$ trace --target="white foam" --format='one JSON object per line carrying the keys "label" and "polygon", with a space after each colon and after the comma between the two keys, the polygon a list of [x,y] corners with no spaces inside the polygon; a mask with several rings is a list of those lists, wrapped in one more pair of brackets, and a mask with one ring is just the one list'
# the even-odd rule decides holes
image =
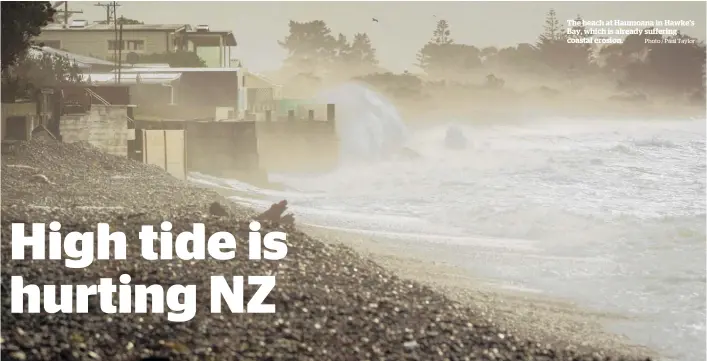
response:
{"label": "white foam", "polygon": [[342,161],[375,160],[384,157],[400,148],[406,140],[407,134],[407,128],[394,105],[379,94],[359,82],[349,82],[324,91],[316,97],[319,101],[336,104],[336,128],[340,141]]}
{"label": "white foam", "polygon": [[306,224],[309,226],[338,231],[343,232],[365,234],[374,238],[390,238],[451,245],[459,245],[471,247],[495,248],[519,250],[532,251],[538,251],[539,249],[533,246],[533,242],[527,240],[515,239],[493,238],[478,236],[456,236],[432,234],[424,234],[405,232],[398,232],[379,230],[368,230],[357,228],[350,228],[312,224]]}

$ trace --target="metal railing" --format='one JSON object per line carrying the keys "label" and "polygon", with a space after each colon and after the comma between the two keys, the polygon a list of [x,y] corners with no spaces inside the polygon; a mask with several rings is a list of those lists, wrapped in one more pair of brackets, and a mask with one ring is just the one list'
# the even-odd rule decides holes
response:
{"label": "metal railing", "polygon": [[[90,96],[102,103],[104,105],[109,106],[112,104],[109,102],[94,91],[93,90],[89,88],[85,88],[86,93]],[[131,117],[126,114],[126,117],[133,125],[135,121]]]}
{"label": "metal railing", "polygon": [[103,104],[104,105],[111,105],[110,103],[98,94],[91,89],[89,88],[85,88],[86,93]]}

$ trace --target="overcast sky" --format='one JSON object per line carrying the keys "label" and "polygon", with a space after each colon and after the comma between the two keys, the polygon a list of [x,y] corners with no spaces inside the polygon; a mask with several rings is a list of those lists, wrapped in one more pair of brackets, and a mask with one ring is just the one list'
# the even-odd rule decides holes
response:
{"label": "overcast sky", "polygon": [[[245,66],[255,71],[277,70],[286,54],[277,43],[288,34],[288,20],[302,21],[325,20],[334,35],[342,33],[350,38],[357,32],[369,33],[382,66],[394,71],[417,70],[413,65],[417,51],[429,40],[437,20],[444,19],[450,23],[452,37],[456,42],[480,46],[508,46],[524,42],[534,42],[543,29],[545,13],[553,7],[561,21],[574,18],[579,14],[586,20],[610,19],[625,20],[694,20],[697,26],[680,29],[686,34],[704,39],[706,3],[702,1],[686,2],[636,2],[632,1],[592,2],[451,2],[434,1],[424,2],[259,2],[159,1],[121,1],[117,15],[142,21],[148,24],[166,23],[207,24],[213,30],[232,30],[238,42],[234,56],[242,60]],[[69,10],[83,10],[84,14],[76,14],[72,19],[105,20],[105,8],[92,5],[96,2],[69,2]],[[373,22],[374,16],[380,22]]]}

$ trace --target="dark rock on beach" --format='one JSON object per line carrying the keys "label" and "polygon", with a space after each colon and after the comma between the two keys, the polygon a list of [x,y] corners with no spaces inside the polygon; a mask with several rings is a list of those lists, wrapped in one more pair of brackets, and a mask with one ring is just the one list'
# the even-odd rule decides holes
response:
{"label": "dark rock on beach", "polygon": [[225,207],[223,206],[218,202],[212,202],[211,206],[209,207],[209,211],[211,215],[219,217],[225,217],[229,215],[229,214]]}
{"label": "dark rock on beach", "polygon": [[[176,179],[156,167],[104,154],[89,145],[59,143],[52,140],[20,143],[2,156],[2,360],[347,360],[616,360],[608,350],[580,354],[570,348],[559,348],[516,337],[429,288],[399,278],[347,248],[329,245],[265,216],[261,233],[287,228],[288,257],[280,261],[248,261],[248,225],[259,212],[233,205],[217,194]],[[115,285],[120,274],[131,275],[130,285],[161,285],[166,289],[175,284],[196,285],[197,315],[188,322],[168,322],[166,313],[104,314],[96,297],[90,298],[88,314],[10,313],[10,276],[23,276],[25,284],[49,285],[70,284],[97,285],[99,278],[112,278]],[[60,221],[62,233],[95,231],[97,223],[106,222],[127,235],[127,260],[96,260],[86,268],[66,268],[62,260],[11,260],[11,223],[20,222],[31,223]],[[228,231],[237,237],[237,260],[223,261],[212,259],[185,261],[179,259],[150,261],[141,258],[138,232],[142,224],[158,226],[166,219],[173,224],[172,234],[192,229],[192,223],[205,223],[207,236],[218,231]],[[277,275],[277,285],[264,302],[276,305],[276,313],[266,314],[210,313],[210,276]],[[246,302],[258,286],[245,286]]]}

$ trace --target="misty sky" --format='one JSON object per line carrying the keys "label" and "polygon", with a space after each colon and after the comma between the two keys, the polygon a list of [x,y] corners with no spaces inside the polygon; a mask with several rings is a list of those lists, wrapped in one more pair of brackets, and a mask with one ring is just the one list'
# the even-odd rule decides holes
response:
{"label": "misty sky", "polygon": [[[120,1],[117,14],[148,23],[164,23],[207,24],[214,30],[232,30],[239,44],[233,56],[242,60],[244,65],[254,71],[266,71],[278,69],[287,53],[276,43],[288,34],[288,20],[302,21],[325,20],[334,35],[342,33],[351,39],[356,32],[367,32],[377,50],[381,66],[393,71],[419,71],[414,65],[416,52],[430,39],[438,19],[446,19],[450,24],[452,37],[456,42],[480,46],[508,46],[524,42],[534,42],[543,30],[545,13],[553,7],[561,21],[574,18],[579,14],[586,20],[610,19],[627,20],[695,20],[696,27],[681,29],[683,33],[705,39],[705,2],[622,2],[427,2],[210,2],[206,1],[162,2],[138,2]],[[94,6],[95,2],[69,2],[69,10],[83,10],[84,14],[75,14],[72,19],[105,20],[105,8]],[[373,17],[379,19],[378,23],[372,21]]]}

